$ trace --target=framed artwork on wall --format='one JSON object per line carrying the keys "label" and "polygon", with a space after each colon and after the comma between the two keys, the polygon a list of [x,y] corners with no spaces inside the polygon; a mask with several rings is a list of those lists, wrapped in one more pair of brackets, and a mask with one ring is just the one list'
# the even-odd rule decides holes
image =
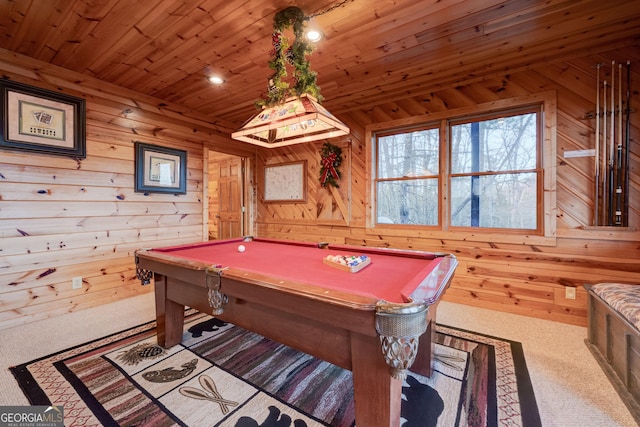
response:
{"label": "framed artwork on wall", "polygon": [[264,170],[264,203],[302,203],[306,202],[307,196],[306,173],[306,160],[293,162],[283,163],[272,165],[265,165]]}
{"label": "framed artwork on wall", "polygon": [[178,150],[160,146],[139,142],[135,142],[135,192],[153,193],[186,194],[187,166],[187,155],[186,151]]}
{"label": "framed artwork on wall", "polygon": [[1,133],[0,148],[80,158],[86,158],[85,111],[85,103],[84,99],[15,82],[0,78],[0,117]]}

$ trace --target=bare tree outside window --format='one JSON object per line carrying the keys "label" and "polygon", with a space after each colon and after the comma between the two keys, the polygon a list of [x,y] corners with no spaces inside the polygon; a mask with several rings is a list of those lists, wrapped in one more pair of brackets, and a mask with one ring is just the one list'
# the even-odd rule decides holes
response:
{"label": "bare tree outside window", "polygon": [[451,125],[451,226],[527,229],[537,229],[538,141],[537,113],[529,113],[492,119]]}
{"label": "bare tree outside window", "polygon": [[379,137],[378,142],[377,218],[379,223],[409,224],[420,225],[438,225],[439,199],[439,129],[430,129],[400,133]]}

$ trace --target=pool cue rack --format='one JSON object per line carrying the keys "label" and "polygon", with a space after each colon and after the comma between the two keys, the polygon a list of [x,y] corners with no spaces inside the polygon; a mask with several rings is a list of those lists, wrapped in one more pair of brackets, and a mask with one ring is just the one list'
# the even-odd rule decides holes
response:
{"label": "pool cue rack", "polygon": [[630,116],[633,111],[630,106],[631,66],[630,61],[617,63],[613,61],[609,64],[596,64],[596,99],[595,112],[587,114],[586,119],[595,119],[595,137],[594,164],[593,226],[617,226],[628,227],[629,195],[629,172]]}

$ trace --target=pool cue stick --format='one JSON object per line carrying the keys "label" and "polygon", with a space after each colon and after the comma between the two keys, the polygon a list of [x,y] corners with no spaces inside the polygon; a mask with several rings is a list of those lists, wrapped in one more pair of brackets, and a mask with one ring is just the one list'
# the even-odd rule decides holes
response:
{"label": "pool cue stick", "polygon": [[624,207],[623,226],[628,227],[629,207],[629,154],[630,146],[629,148],[630,138],[630,115],[631,111],[630,106],[630,62],[628,59],[627,64],[627,76],[626,99],[626,129],[625,142],[624,165],[625,169],[624,174]]}
{"label": "pool cue stick", "polygon": [[611,66],[611,83],[610,88],[611,92],[610,101],[610,132],[609,143],[608,166],[609,183],[608,196],[607,225],[613,225],[614,195],[614,164],[615,126],[615,61],[612,61]]}
{"label": "pool cue stick", "polygon": [[602,126],[603,130],[602,135],[603,142],[602,159],[602,183],[603,181],[602,190],[602,211],[601,215],[602,221],[602,225],[607,225],[607,181],[607,96],[606,98],[607,90],[607,81],[604,79],[603,100],[603,121]]}
{"label": "pool cue stick", "polygon": [[622,117],[623,113],[622,106],[622,65],[621,62],[618,66],[618,110],[617,121],[618,125],[617,130],[617,143],[616,175],[616,198],[615,221],[615,225],[621,226],[622,222]]}
{"label": "pool cue stick", "polygon": [[599,191],[600,181],[599,172],[600,152],[599,148],[600,144],[600,110],[600,70],[600,64],[597,64],[596,69],[597,67],[596,102],[596,113],[595,148],[594,164],[595,172],[595,183],[594,214],[593,218],[594,226],[598,226],[599,206]]}

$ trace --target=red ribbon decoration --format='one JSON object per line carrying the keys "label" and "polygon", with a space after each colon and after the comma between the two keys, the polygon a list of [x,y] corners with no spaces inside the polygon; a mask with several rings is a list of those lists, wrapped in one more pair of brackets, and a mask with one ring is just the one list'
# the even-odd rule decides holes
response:
{"label": "red ribbon decoration", "polygon": [[330,175],[334,177],[334,179],[338,179],[339,177],[337,172],[334,166],[334,163],[337,159],[337,153],[332,153],[322,158],[322,163],[324,170],[323,174],[321,178],[323,184],[325,184],[328,177]]}

